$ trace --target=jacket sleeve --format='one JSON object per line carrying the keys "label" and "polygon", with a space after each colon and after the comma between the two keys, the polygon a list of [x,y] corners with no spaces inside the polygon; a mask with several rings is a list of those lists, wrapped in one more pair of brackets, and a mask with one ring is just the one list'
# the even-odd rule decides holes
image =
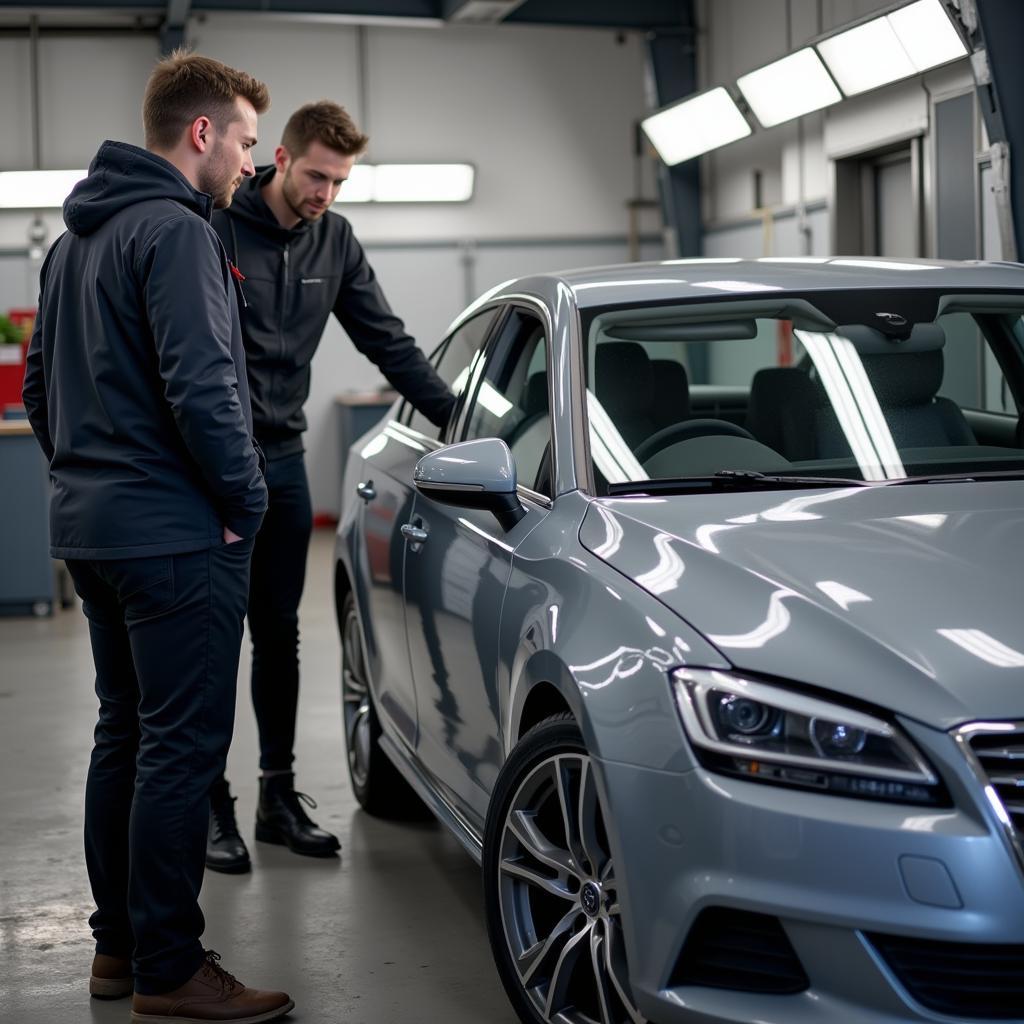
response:
{"label": "jacket sleeve", "polygon": [[45,278],[49,262],[49,255],[44,262],[40,274],[40,296],[38,309],[28,350],[26,370],[22,394],[22,399],[33,431],[48,460],[52,462],[54,454],[54,448],[49,426],[47,394],[45,379],[42,346],[43,305],[42,294],[45,287]]}
{"label": "jacket sleeve", "polygon": [[393,313],[359,242],[350,235],[346,241],[342,279],[333,312],[359,351],[370,359],[381,371],[392,386],[438,427],[445,426],[455,402],[455,397],[406,330],[402,321]]}
{"label": "jacket sleeve", "polygon": [[146,241],[138,261],[147,315],[155,346],[158,371],[164,383],[164,394],[186,445],[213,495],[222,523],[244,539],[256,535],[267,506],[267,491],[260,469],[251,431],[239,394],[238,374],[246,368],[236,366],[232,353],[233,319],[238,316],[228,297],[227,269],[208,225],[200,218],[189,214],[164,224]]}

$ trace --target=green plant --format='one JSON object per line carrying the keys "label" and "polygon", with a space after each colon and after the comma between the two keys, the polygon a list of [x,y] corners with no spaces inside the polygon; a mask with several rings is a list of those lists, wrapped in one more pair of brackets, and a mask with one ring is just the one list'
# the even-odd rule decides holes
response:
{"label": "green plant", "polygon": [[12,323],[10,319],[4,315],[0,315],[0,344],[20,344],[22,340],[22,331]]}

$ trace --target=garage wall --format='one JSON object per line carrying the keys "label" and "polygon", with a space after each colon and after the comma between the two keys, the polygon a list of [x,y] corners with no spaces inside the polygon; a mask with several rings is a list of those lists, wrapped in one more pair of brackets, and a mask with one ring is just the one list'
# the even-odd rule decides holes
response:
{"label": "garage wall", "polygon": [[[502,280],[526,272],[628,260],[626,201],[634,194],[633,123],[644,114],[644,52],[641,37],[605,31],[524,26],[364,27],[223,14],[190,23],[190,37],[198,50],[250,71],[268,83],[274,104],[261,120],[256,162],[269,162],[287,116],[301,103],[327,96],[345,104],[371,136],[370,161],[468,161],[477,167],[476,195],[468,204],[431,207],[352,205],[345,210],[366,246],[390,301],[424,348],[432,348],[450,321],[474,294]],[[101,140],[111,136],[141,145],[140,106],[143,87],[158,50],[154,35],[41,39],[43,166],[85,167]],[[377,386],[383,379],[355,351],[332,320],[316,359],[308,441],[315,508],[335,509],[339,456],[333,398],[340,392]],[[0,135],[6,142],[0,169],[23,169],[32,166],[27,39],[0,38]],[[34,274],[24,261],[5,259],[0,267],[4,296],[24,291],[17,304],[34,304]],[[25,247],[29,217],[22,213],[0,213],[0,250]],[[654,197],[653,164],[644,167],[644,195]],[[58,215],[47,215],[51,240],[63,229]],[[656,258],[663,252],[656,238],[643,254]],[[360,76],[360,52],[367,58]]]}
{"label": "garage wall", "polygon": [[[936,104],[963,95],[973,96],[973,83],[967,59],[954,64],[850,100],[773,129],[756,129],[752,136],[705,156],[703,208],[707,254],[727,254],[822,255],[832,253],[833,161],[916,135],[922,138],[925,211],[925,255],[934,255],[944,212],[936,204]],[[724,83],[732,86],[738,76],[791,52],[818,36],[891,6],[888,0],[700,0],[699,62],[703,87]],[[976,123],[958,125],[955,139],[947,133],[940,144],[965,152],[981,152],[980,128]],[[979,219],[991,214],[992,194],[982,186],[980,172],[976,200]],[[760,175],[762,209],[755,211],[755,170]]]}

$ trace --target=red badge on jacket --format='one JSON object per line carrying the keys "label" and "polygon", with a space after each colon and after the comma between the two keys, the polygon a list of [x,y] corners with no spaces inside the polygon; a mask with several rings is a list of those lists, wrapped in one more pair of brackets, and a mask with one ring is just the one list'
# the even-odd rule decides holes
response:
{"label": "red badge on jacket", "polygon": [[242,282],[246,280],[245,277],[234,263],[229,261],[229,265],[230,271],[234,277],[238,282]]}

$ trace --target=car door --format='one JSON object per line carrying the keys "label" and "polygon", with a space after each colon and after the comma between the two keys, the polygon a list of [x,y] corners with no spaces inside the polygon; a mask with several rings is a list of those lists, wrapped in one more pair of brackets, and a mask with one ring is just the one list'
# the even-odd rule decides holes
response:
{"label": "car door", "polygon": [[[412,515],[414,492],[411,485],[414,465],[420,457],[439,446],[442,430],[406,402],[396,421],[390,421],[363,449],[365,460],[357,491],[365,506],[362,513],[362,532],[370,607],[368,643],[375,676],[377,709],[411,749],[415,744],[417,721],[415,694],[409,665],[403,603],[403,577],[406,547],[401,528]],[[458,397],[464,392],[475,361],[482,358],[483,345],[494,322],[497,310],[491,309],[470,318],[440,344],[431,359],[439,375]],[[457,405],[451,421],[455,423],[462,405]]]}
{"label": "car door", "polygon": [[461,423],[448,440],[499,437],[507,442],[516,460],[519,495],[527,515],[507,533],[490,512],[445,505],[417,493],[410,522],[422,540],[407,543],[405,586],[407,632],[419,714],[418,758],[456,808],[476,827],[482,827],[489,795],[502,762],[498,684],[498,626],[503,596],[509,579],[513,551],[550,510],[551,464],[547,332],[539,312],[515,307],[494,334],[480,379],[473,385]]}

